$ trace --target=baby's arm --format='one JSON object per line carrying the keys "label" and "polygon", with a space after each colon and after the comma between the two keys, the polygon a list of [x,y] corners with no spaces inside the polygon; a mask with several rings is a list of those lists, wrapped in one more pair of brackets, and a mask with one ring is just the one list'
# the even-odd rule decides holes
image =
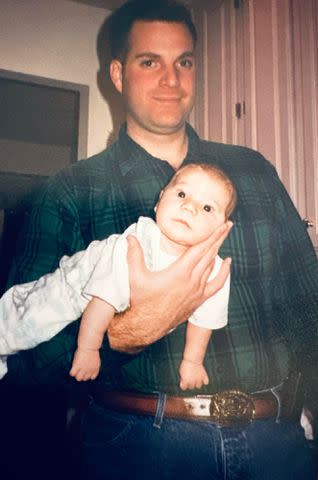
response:
{"label": "baby's arm", "polygon": [[203,364],[204,359],[208,343],[212,333],[211,329],[200,327],[188,322],[186,333],[186,342],[182,361],[179,368],[180,380],[180,386],[181,390],[200,388],[204,385],[208,385],[209,379]]}
{"label": "baby's arm", "polygon": [[78,338],[78,345],[74,357],[72,367],[70,371],[70,375],[79,381],[94,380],[98,375],[100,368],[100,360],[99,351],[106,331],[114,315],[115,311],[114,307],[105,301],[97,297],[93,297],[88,304],[83,314],[80,326]]}

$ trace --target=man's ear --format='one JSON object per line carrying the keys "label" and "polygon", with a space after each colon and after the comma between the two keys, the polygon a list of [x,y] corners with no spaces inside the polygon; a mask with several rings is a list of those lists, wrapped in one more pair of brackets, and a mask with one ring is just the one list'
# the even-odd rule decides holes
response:
{"label": "man's ear", "polygon": [[110,66],[110,77],[116,89],[119,93],[122,93],[122,81],[123,67],[122,63],[118,60],[117,61],[116,59],[111,61]]}

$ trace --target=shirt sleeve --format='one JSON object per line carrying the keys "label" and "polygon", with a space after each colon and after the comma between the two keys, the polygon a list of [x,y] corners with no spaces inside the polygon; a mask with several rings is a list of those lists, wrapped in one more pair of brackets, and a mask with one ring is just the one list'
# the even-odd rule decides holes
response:
{"label": "shirt sleeve", "polygon": [[86,245],[82,235],[77,211],[75,205],[74,196],[70,180],[66,175],[59,174],[50,178],[32,200],[25,214],[25,220],[21,228],[7,283],[7,288],[13,285],[36,280],[43,275],[56,269],[63,255],[71,256],[76,252],[84,249]]}
{"label": "shirt sleeve", "polygon": [[125,235],[115,235],[109,238],[108,244],[99,260],[96,264],[87,282],[83,288],[83,295],[89,299],[93,296],[99,297],[110,304],[119,312],[126,310],[129,305],[130,294],[128,266],[127,261],[127,251],[128,247]]}
{"label": "shirt sleeve", "polygon": [[[84,240],[76,206],[75,196],[70,178],[62,172],[49,179],[36,196],[27,211],[25,221],[21,229],[7,284],[7,289],[11,286],[36,280],[45,274],[53,271],[58,267],[60,259],[65,255],[71,256],[76,252],[84,249],[86,245]],[[69,382],[68,373],[71,365],[73,353],[76,347],[76,334],[78,327],[78,322],[72,322],[48,342],[42,343],[31,350],[22,351],[15,355],[8,357],[8,375],[12,382],[26,385],[43,384],[63,384]]]}
{"label": "shirt sleeve", "polygon": [[[189,322],[195,325],[209,329],[218,329],[224,327],[228,322],[228,308],[230,289],[230,277],[229,275],[223,287],[215,294],[207,300],[199,307],[195,311],[189,319]],[[209,279],[210,280],[216,277],[221,267],[223,261],[218,255],[215,259],[215,265]]]}
{"label": "shirt sleeve", "polygon": [[281,335],[291,351],[292,369],[302,374],[308,404],[318,415],[318,281],[318,260],[306,228],[283,185],[277,177],[276,184],[276,192],[272,192],[276,197],[276,222],[278,230],[276,252],[276,260],[278,264],[278,275],[276,279],[274,295],[273,318]]}
{"label": "shirt sleeve", "polygon": [[[28,219],[21,232],[18,252],[15,255],[9,283],[17,283],[5,293],[3,301],[7,311],[7,326],[5,334],[5,339],[11,337],[10,345],[14,345],[16,350],[31,348],[40,343],[49,340],[71,322],[79,318],[88,302],[81,294],[81,288],[97,260],[100,250],[103,246],[102,242],[92,242],[87,249],[69,256],[65,255],[65,238],[70,238],[74,248],[79,242],[72,242],[73,238],[79,238],[79,226],[72,214],[72,208],[67,209],[63,207],[63,202],[58,201],[56,190],[64,189],[63,200],[68,196],[62,182],[57,185],[51,180],[35,200],[34,206],[29,212]],[[63,212],[58,219],[59,210]]]}

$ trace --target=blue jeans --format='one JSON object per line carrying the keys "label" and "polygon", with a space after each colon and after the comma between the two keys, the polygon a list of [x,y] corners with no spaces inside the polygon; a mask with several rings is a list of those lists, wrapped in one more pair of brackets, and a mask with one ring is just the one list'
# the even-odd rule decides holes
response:
{"label": "blue jeans", "polygon": [[310,448],[299,423],[283,421],[276,422],[275,419],[257,420],[240,427],[221,427],[209,421],[188,421],[164,418],[159,426],[154,426],[154,418],[149,416],[125,414],[106,409],[92,402],[82,419],[81,480],[133,480],[195,479],[206,480],[316,480],[317,471],[314,451]]}

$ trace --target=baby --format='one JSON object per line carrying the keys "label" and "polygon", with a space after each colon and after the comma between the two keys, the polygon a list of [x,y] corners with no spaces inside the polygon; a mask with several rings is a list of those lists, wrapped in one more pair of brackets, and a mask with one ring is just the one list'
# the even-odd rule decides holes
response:
{"label": "baby", "polygon": [[[130,295],[127,259],[127,235],[135,235],[143,248],[146,265],[151,270],[161,270],[169,265],[188,248],[208,238],[218,226],[227,221],[236,204],[236,192],[230,179],[217,167],[205,164],[189,164],[179,169],[162,192],[155,208],[157,222],[142,216],[121,235],[115,234],[102,241],[94,241],[83,251],[78,252],[71,257],[63,256],[58,269],[36,281],[11,287],[0,300],[0,379],[7,372],[6,357],[21,350],[31,348],[51,338],[71,322],[82,316],[77,345],[70,374],[78,380],[93,380],[98,376],[100,365],[99,351],[106,331],[114,315],[128,309]],[[195,311],[188,321],[185,348],[179,371],[181,390],[200,388],[210,382],[203,364],[206,349],[213,329],[224,327],[227,323],[230,281],[229,277],[222,288]],[[210,279],[216,276],[222,264],[221,258],[217,256]]]}

